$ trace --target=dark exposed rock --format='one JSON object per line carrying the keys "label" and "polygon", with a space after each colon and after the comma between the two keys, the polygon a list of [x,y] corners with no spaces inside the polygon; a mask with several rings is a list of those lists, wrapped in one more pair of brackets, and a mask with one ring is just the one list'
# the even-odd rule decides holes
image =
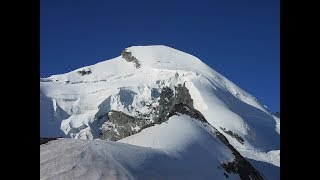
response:
{"label": "dark exposed rock", "polygon": [[179,86],[175,87],[176,95],[176,102],[185,104],[186,105],[192,108],[194,108],[193,105],[193,101],[190,94],[188,89],[185,86],[185,82],[183,85],[179,84],[177,85]]}
{"label": "dark exposed rock", "polygon": [[111,122],[115,124],[117,124],[123,126],[130,124],[131,125],[136,124],[140,126],[143,126],[145,124],[143,120],[138,118],[135,118],[124,113],[123,112],[111,110],[108,114],[108,117]]}
{"label": "dark exposed rock", "polygon": [[219,128],[222,130],[227,134],[236,139],[239,143],[243,144],[244,143],[244,139],[242,137],[235,133],[230,130],[226,130],[225,128],[221,127]]}
{"label": "dark exposed rock", "polygon": [[121,55],[123,59],[124,57],[124,59],[129,62],[133,62],[134,63],[136,68],[140,68],[141,65],[140,64],[137,58],[133,56],[131,52],[127,51],[127,49],[123,50],[125,51],[122,51]]}
{"label": "dark exposed rock", "polygon": [[231,150],[233,155],[235,156],[234,161],[225,163],[222,163],[221,166],[227,173],[234,173],[239,175],[242,180],[248,180],[252,179],[257,180],[262,180],[264,179],[262,175],[235,149],[229,142],[225,136],[216,129],[214,127],[214,132],[211,132],[217,135],[215,136],[222,142]]}
{"label": "dark exposed rock", "polygon": [[72,82],[69,84],[78,84],[83,83],[83,81],[80,81],[76,82]]}
{"label": "dark exposed rock", "polygon": [[[138,133],[141,126],[142,127],[144,126],[149,122],[145,119],[132,117],[122,112],[118,111],[111,110],[108,114],[108,118],[110,122],[110,126],[103,130],[102,131],[102,135],[101,139],[111,140],[112,141],[116,141],[126,137]],[[139,128],[134,128],[137,127]]]}
{"label": "dark exposed rock", "polygon": [[90,69],[88,70],[83,70],[85,69],[81,70],[80,70],[76,72],[82,76],[89,74],[91,74],[92,73]]}
{"label": "dark exposed rock", "polygon": [[206,122],[207,124],[207,121],[200,112],[193,108],[188,106],[188,105],[182,103],[178,103],[177,105],[176,103],[169,113],[167,117],[168,118],[174,115],[178,115],[178,113],[183,114],[189,115],[189,116],[202,122]]}
{"label": "dark exposed rock", "polygon": [[52,79],[44,78],[40,78],[40,82],[53,82],[53,80]]}
{"label": "dark exposed rock", "polygon": [[146,126],[141,127],[141,129],[137,132],[140,132],[144,129],[148,128],[155,125],[155,124],[159,124],[160,123],[153,122],[151,123],[144,125]]}
{"label": "dark exposed rock", "polygon": [[166,121],[167,119],[166,117],[168,113],[169,113],[175,102],[175,100],[173,90],[168,87],[164,87],[161,92],[160,95],[159,105],[158,110],[158,116],[157,116],[155,121],[158,123],[160,123]]}
{"label": "dark exposed rock", "polygon": [[44,144],[52,140],[55,140],[59,138],[44,138],[40,137],[40,145],[43,144]]}
{"label": "dark exposed rock", "polygon": [[168,87],[164,87],[161,92],[160,96],[159,105],[159,113],[158,118],[156,121],[160,123],[165,121],[170,117],[173,115],[168,116],[170,112],[173,112],[172,109],[183,110],[182,107],[176,106],[178,104],[183,104],[193,109],[193,101],[190,94],[188,89],[186,88],[184,83],[183,85],[179,84],[179,85],[175,87],[175,92],[173,92],[173,90]]}
{"label": "dark exposed rock", "polygon": [[224,175],[227,179],[229,176],[225,173],[224,174]]}
{"label": "dark exposed rock", "polygon": [[239,175],[241,179],[246,180],[254,179],[255,180],[262,180],[264,179],[262,175],[242,156],[241,155],[231,144],[229,144],[227,145],[232,152],[235,157],[234,161],[225,163],[222,163],[221,167],[223,167],[227,173],[234,173]]}

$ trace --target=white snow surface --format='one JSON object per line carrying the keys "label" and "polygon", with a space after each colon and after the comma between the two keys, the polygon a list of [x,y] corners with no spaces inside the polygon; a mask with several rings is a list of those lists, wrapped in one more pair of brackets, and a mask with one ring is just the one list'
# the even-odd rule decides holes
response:
{"label": "white snow surface", "polygon": [[[224,162],[233,161],[234,158],[231,151],[196,120],[184,115],[179,116],[173,116],[165,123],[145,129],[142,134],[136,134],[134,138],[129,137],[120,142],[97,140],[61,139],[49,142],[40,146],[40,179],[200,179],[224,179],[224,170],[218,167]],[[235,174],[230,174],[229,178],[234,179],[239,179],[239,176]],[[140,144],[144,142],[144,146],[136,146],[132,144]],[[121,142],[128,142],[130,144],[122,143]]]}
{"label": "white snow surface", "polygon": [[[121,56],[63,74],[55,75],[45,78],[40,78],[41,137],[56,136],[70,137],[77,139],[99,139],[99,128],[105,123],[97,120],[111,110],[117,110],[133,116],[138,112],[147,113],[151,110],[145,107],[147,103],[154,104],[159,100],[159,94],[164,86],[172,87],[185,83],[193,100],[194,108],[201,112],[209,123],[226,136],[230,143],[245,157],[252,160],[265,162],[280,167],[280,119],[272,115],[256,98],[245,91],[208,66],[199,59],[187,53],[162,45],[152,46],[133,46],[126,49],[139,61],[140,68],[136,68],[133,62],[128,62]],[[206,141],[198,130],[190,131],[188,123],[179,125],[180,121],[172,117],[171,122],[148,128],[139,133],[119,141],[128,144],[114,142],[63,140],[58,140],[55,144],[62,147],[65,142],[75,147],[79,146],[87,150],[78,153],[101,152],[108,157],[112,155],[101,147],[112,149],[120,148],[119,152],[142,153],[151,154],[155,153],[157,157],[166,156],[165,153],[170,152],[170,158],[179,158],[172,155],[182,151],[192,143],[197,142],[199,146]],[[221,127],[240,135],[244,140],[243,145],[219,128]],[[123,166],[123,171],[119,169],[106,176],[117,176],[121,173],[125,178],[133,176]],[[91,74],[81,75],[76,71],[91,70]],[[122,160],[114,159],[116,166],[122,167]],[[137,148],[142,150],[138,152],[131,149]],[[91,147],[95,142],[100,145]],[[40,147],[45,152],[46,146]],[[178,126],[184,126],[180,131]],[[97,174],[104,172],[93,172]],[[167,131],[171,133],[162,133]],[[133,146],[127,144],[137,145]]]}

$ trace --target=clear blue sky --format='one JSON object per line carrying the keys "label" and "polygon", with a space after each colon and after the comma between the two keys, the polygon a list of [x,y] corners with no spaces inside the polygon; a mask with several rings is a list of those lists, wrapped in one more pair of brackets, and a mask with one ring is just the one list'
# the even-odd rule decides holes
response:
{"label": "clear blue sky", "polygon": [[80,67],[94,64],[103,60],[110,59],[120,55],[121,51],[125,48],[132,45],[152,45],[163,44],[194,55],[254,96],[268,107],[272,112],[280,111],[280,0],[209,0],[205,1],[199,0],[166,0],[157,1],[147,0],[101,0],[97,1],[79,0],[40,0],[40,77],[45,77],[70,71]]}

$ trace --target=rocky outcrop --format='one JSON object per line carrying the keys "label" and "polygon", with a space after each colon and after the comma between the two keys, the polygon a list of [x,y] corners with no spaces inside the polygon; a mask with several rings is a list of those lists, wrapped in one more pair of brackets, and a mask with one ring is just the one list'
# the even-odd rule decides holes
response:
{"label": "rocky outcrop", "polygon": [[202,122],[208,123],[207,122],[207,121],[204,117],[198,110],[194,109],[194,108],[182,103],[177,103],[179,104],[175,104],[174,106],[168,114],[167,118],[168,118],[174,115],[186,114],[187,115]]}
{"label": "rocky outcrop", "polygon": [[89,69],[84,69],[77,71],[78,74],[82,76],[87,75],[92,73],[93,72]]}
{"label": "rocky outcrop", "polygon": [[124,57],[124,59],[129,62],[133,62],[134,63],[136,68],[140,68],[141,65],[136,57],[133,56],[131,52],[127,51],[127,49],[123,50],[125,51],[122,51],[121,55],[123,59]]}
{"label": "rocky outcrop", "polygon": [[224,135],[217,130],[215,128],[214,132],[221,142],[222,142],[231,150],[233,155],[234,155],[234,160],[231,162],[222,163],[220,167],[221,168],[222,168],[226,171],[225,175],[226,175],[227,178],[229,176],[226,173],[230,173],[238,174],[242,180],[251,180],[249,179],[258,180],[262,180],[264,179],[260,172],[255,169],[236,149],[232,146]]}
{"label": "rocky outcrop", "polygon": [[165,88],[162,88],[160,95],[159,105],[157,109],[158,109],[157,114],[158,112],[156,119],[155,117],[155,122],[157,123],[161,123],[167,120],[167,114],[169,113],[175,102],[175,99],[173,90],[168,87],[163,87]]}
{"label": "rocky outcrop", "polygon": [[151,124],[145,119],[132,117],[124,113],[119,111],[111,110],[108,114],[108,122],[106,126],[102,131],[102,135],[101,138],[107,140],[116,141],[131,135],[135,134],[143,127],[147,124]]}
{"label": "rocky outcrop", "polygon": [[178,86],[174,87],[175,91],[174,91],[168,87],[164,87],[161,92],[160,96],[159,105],[159,113],[156,122],[160,123],[166,121],[171,116],[168,116],[172,109],[176,108],[180,108],[177,106],[175,107],[175,105],[179,104],[183,104],[193,109],[193,101],[190,94],[188,89],[185,86],[185,84],[181,85],[182,84],[178,84]]}
{"label": "rocky outcrop", "polygon": [[44,138],[40,137],[40,145],[43,144],[44,144],[52,140],[55,140],[59,138]]}
{"label": "rocky outcrop", "polygon": [[222,130],[227,134],[236,139],[239,143],[243,144],[244,143],[244,139],[242,137],[235,133],[229,130],[224,129],[226,128],[220,127],[221,131]]}
{"label": "rocky outcrop", "polygon": [[176,97],[176,103],[181,103],[186,105],[192,108],[194,108],[193,105],[193,101],[190,94],[188,89],[186,88],[185,83],[183,85],[179,84],[177,85],[179,86],[175,87]]}

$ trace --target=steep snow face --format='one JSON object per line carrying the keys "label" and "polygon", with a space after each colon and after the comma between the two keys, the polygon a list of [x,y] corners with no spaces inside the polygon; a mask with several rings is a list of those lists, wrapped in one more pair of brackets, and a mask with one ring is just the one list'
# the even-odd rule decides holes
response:
{"label": "steep snow face", "polygon": [[[182,114],[178,116],[177,115],[170,117],[168,121],[159,125],[156,125],[149,128],[145,129],[139,133],[125,138],[118,141],[134,145],[153,148],[162,150],[170,154],[175,154],[178,156],[180,152],[183,152],[191,150],[195,150],[195,147],[201,147],[204,151],[213,155],[217,158],[222,157],[229,157],[226,159],[221,159],[220,161],[232,160],[231,151],[226,148],[218,139],[212,137],[208,130],[202,127],[198,122],[198,120],[196,120],[187,115]],[[212,151],[213,148],[216,151]]]}
{"label": "steep snow face", "polygon": [[40,93],[40,133],[42,137],[48,137],[63,136],[63,133],[60,128],[61,120],[61,119],[68,118],[68,116],[56,103],[56,101],[51,99]]}
{"label": "steep snow face", "polygon": [[259,103],[257,99],[240,88],[194,56],[166,46],[133,46],[124,50],[133,58],[127,61],[126,56],[120,56],[113,59],[75,70],[65,74],[51,76],[47,78],[40,78],[41,136],[60,136],[61,131],[65,137],[84,139],[99,139],[101,128],[105,126],[107,122],[106,114],[112,110],[120,111],[132,116],[151,114],[152,108],[157,105],[161,91],[165,86],[174,89],[174,86],[185,83],[193,100],[194,108],[201,112],[210,124],[226,136],[230,143],[246,157],[261,161],[254,153],[263,153],[267,155],[262,161],[279,166],[279,161],[270,152],[280,149],[280,119],[269,113],[265,106]]}
{"label": "steep snow face", "polygon": [[158,45],[156,46],[134,46],[126,49],[127,51],[132,53],[132,54],[140,63],[142,67],[159,69],[172,70],[176,71],[178,70],[190,72],[193,72],[204,77],[209,80],[215,85],[226,90],[243,101],[261,110],[266,112],[268,110],[262,105],[256,101],[256,99],[237,86],[217,72],[208,66],[196,57],[181,51],[166,46]]}

